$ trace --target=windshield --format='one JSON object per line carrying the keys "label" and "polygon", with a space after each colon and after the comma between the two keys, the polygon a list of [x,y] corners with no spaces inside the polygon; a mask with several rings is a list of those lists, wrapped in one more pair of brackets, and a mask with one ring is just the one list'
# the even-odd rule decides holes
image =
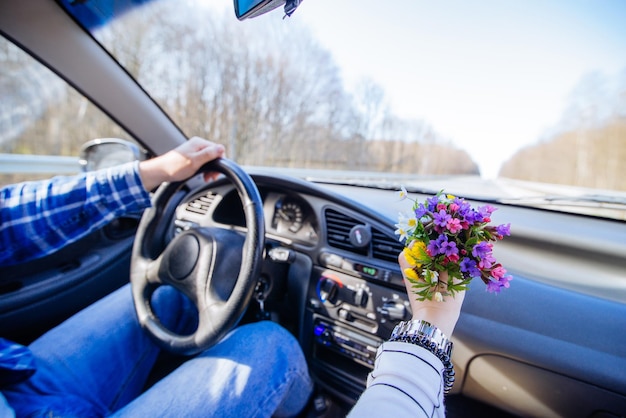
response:
{"label": "windshield", "polygon": [[244,165],[320,170],[310,176],[389,187],[400,184],[473,196],[623,219],[626,196],[626,26],[626,3],[620,0],[589,1],[420,1],[306,0],[289,19],[279,10],[250,20],[236,21],[231,0],[195,1],[162,1],[149,2],[106,25],[85,21],[97,39],[112,53],[152,96],[188,136],[202,136],[226,144],[229,157]]}

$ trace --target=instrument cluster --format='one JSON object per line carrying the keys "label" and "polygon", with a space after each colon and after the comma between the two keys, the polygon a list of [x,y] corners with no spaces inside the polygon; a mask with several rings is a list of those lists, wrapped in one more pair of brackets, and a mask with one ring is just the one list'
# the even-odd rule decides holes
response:
{"label": "instrument cluster", "polygon": [[264,203],[264,208],[266,216],[267,232],[282,237],[310,244],[315,244],[318,242],[319,230],[317,218],[312,208],[308,202],[298,195],[272,192],[270,192],[265,196]]}

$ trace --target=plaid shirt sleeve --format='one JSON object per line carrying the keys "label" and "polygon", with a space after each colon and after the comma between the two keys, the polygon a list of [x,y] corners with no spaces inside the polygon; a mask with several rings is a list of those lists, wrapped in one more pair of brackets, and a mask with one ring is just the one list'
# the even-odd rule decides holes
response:
{"label": "plaid shirt sleeve", "polygon": [[150,195],[143,187],[139,174],[139,162],[132,162],[120,166],[82,174],[70,177],[60,176],[48,180],[10,185],[0,189],[0,265],[13,265],[47,255],[83,237],[105,225],[115,218],[127,213],[138,212],[150,206]]}
{"label": "plaid shirt sleeve", "polygon": [[0,388],[6,385],[16,383],[26,379],[36,372],[35,358],[29,348],[0,337]]}

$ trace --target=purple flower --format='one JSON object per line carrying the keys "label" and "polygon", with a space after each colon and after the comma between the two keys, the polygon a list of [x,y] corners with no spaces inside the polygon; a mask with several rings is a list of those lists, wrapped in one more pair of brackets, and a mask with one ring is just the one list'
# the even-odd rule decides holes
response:
{"label": "purple flower", "polygon": [[487,287],[486,290],[491,293],[500,293],[502,286],[502,285],[499,281],[495,281],[491,280],[487,283]]}
{"label": "purple flower", "polygon": [[501,236],[510,236],[510,223],[508,224],[498,225],[496,228],[496,233]]}
{"label": "purple flower", "polygon": [[414,211],[416,219],[420,219],[427,213],[427,209],[424,205],[420,203],[418,206]]}
{"label": "purple flower", "polygon": [[485,205],[487,206],[482,206],[477,209],[482,218],[483,218],[481,222],[489,222],[490,220],[491,214],[497,209],[489,205]]}
{"label": "purple flower", "polygon": [[434,215],[433,219],[435,224],[436,225],[442,228],[446,227],[448,222],[452,217],[444,210],[440,210],[439,212],[435,212]]}
{"label": "purple flower", "polygon": [[490,280],[487,284],[487,289],[485,289],[491,293],[500,293],[503,287],[504,288],[508,288],[510,287],[510,283],[508,283],[512,280],[512,276],[504,276],[502,277],[496,281]]}
{"label": "purple flower", "polygon": [[472,251],[472,255],[477,258],[482,259],[491,253],[492,248],[491,247],[486,241],[482,241],[473,247]]}
{"label": "purple flower", "polygon": [[479,223],[483,221],[483,216],[475,210],[471,208],[468,208],[464,213],[465,220],[470,224],[472,224]]}
{"label": "purple flower", "polygon": [[508,275],[509,276],[504,276],[502,277],[498,280],[501,286],[502,287],[509,288],[510,286],[510,282],[513,278],[512,276]]}
{"label": "purple flower", "polygon": [[444,249],[445,242],[446,244],[448,240],[446,235],[441,235],[435,240],[431,240],[428,245],[427,248],[428,251],[431,256],[435,256],[445,251]]}
{"label": "purple flower", "polygon": [[427,199],[426,201],[427,207],[429,211],[435,211],[436,208],[439,202],[439,198],[438,196],[434,196],[432,197]]}
{"label": "purple flower", "polygon": [[460,271],[464,273],[468,273],[470,277],[478,277],[482,276],[480,271],[477,267],[477,265],[476,261],[466,257],[461,261],[460,266]]}
{"label": "purple flower", "polygon": [[464,199],[456,198],[455,197],[454,201],[459,207],[460,208],[456,211],[460,216],[464,218],[466,217],[468,213],[472,211],[471,205],[466,201]]}
{"label": "purple flower", "polygon": [[442,243],[440,252],[445,255],[449,257],[458,254],[458,249],[455,242],[447,241],[443,243]]}

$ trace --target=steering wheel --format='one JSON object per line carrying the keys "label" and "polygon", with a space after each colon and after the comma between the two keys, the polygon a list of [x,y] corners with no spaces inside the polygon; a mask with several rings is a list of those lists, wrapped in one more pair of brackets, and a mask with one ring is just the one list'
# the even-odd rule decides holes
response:
{"label": "steering wheel", "polygon": [[[202,167],[198,172],[220,172],[234,184],[243,206],[247,230],[245,234],[228,229],[201,227],[189,229],[179,233],[161,252],[157,243],[164,229],[163,224],[170,221],[168,209],[174,195],[182,188],[185,182],[163,183],[153,198],[152,207],[145,211],[139,224],[132,252],[130,277],[134,304],[140,325],[144,328],[159,346],[171,352],[186,355],[193,355],[205,350],[215,344],[239,322],[252,298],[261,267],[265,232],[261,197],[254,182],[242,168],[230,160],[222,158],[210,162]],[[188,297],[198,310],[198,327],[191,335],[179,335],[164,327],[155,314],[150,300],[156,289],[163,285],[170,285]]]}

